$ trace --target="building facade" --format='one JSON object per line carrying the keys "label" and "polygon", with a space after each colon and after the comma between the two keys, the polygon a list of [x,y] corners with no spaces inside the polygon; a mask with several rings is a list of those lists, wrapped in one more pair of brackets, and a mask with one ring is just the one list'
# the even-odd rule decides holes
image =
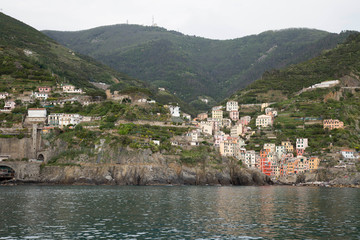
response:
{"label": "building facade", "polygon": [[268,115],[261,115],[256,118],[256,126],[259,127],[267,127],[272,125],[273,121],[272,122],[272,117]]}
{"label": "building facade", "polygon": [[342,128],[344,127],[344,123],[343,122],[338,120],[339,119],[325,119],[323,122],[323,128],[325,129],[327,128],[331,130],[334,129]]}

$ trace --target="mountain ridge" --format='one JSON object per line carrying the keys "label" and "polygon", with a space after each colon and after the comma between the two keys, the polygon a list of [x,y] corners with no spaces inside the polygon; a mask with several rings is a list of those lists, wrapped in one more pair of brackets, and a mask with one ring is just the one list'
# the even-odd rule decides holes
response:
{"label": "mountain ridge", "polygon": [[83,54],[87,54],[117,70],[151,83],[158,87],[165,87],[182,99],[193,104],[199,104],[199,96],[208,97],[219,101],[230,95],[238,89],[244,87],[261,76],[266,70],[282,67],[305,60],[318,55],[325,49],[331,49],[344,40],[346,34],[334,34],[319,30],[307,29],[292,29],[269,31],[258,34],[230,40],[214,40],[191,36],[157,27],[120,24],[100,27],[87,30],[69,32],[53,31],[48,30],[43,32],[63,44]]}

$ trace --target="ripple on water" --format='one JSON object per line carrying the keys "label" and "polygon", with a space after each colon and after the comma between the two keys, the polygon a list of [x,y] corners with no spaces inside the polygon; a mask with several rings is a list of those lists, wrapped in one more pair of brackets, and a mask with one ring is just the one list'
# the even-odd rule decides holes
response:
{"label": "ripple on water", "polygon": [[29,186],[17,186],[13,188],[1,188],[0,214],[5,217],[0,223],[0,239],[155,239],[238,239],[301,238],[306,239],[327,238],[360,239],[360,207],[358,203],[360,196],[359,189],[341,189],[278,187],[130,187],[84,186],[53,186],[49,187]]}

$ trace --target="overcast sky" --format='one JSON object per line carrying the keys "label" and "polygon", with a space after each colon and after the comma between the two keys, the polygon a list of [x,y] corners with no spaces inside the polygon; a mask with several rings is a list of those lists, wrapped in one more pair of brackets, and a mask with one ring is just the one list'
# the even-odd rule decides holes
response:
{"label": "overcast sky", "polygon": [[129,22],[131,24],[151,25],[153,16],[157,25],[167,29],[179,31],[185,34],[215,39],[230,39],[258,33],[268,30],[275,30],[294,27],[314,28],[338,33],[343,30],[355,30],[360,31],[360,0],[0,0],[0,7],[1,11],[39,30],[63,30],[70,31],[87,29],[99,26],[116,24]]}

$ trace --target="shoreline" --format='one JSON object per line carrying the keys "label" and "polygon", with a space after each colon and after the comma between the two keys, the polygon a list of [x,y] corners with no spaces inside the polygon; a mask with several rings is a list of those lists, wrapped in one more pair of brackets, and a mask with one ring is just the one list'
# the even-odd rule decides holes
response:
{"label": "shoreline", "polygon": [[27,181],[17,180],[8,180],[0,182],[0,186],[28,186],[32,185],[41,186],[202,186],[221,187],[232,186],[230,187],[243,186],[268,187],[271,186],[281,186],[304,187],[314,187],[337,188],[359,188],[360,190],[360,185],[352,184],[347,185],[343,184],[331,184],[328,182],[311,182],[294,184],[292,183],[277,183],[262,185],[245,185],[223,184],[138,184],[140,185],[134,184],[127,184],[101,183],[79,182],[67,183],[61,182],[57,183],[51,182]]}

